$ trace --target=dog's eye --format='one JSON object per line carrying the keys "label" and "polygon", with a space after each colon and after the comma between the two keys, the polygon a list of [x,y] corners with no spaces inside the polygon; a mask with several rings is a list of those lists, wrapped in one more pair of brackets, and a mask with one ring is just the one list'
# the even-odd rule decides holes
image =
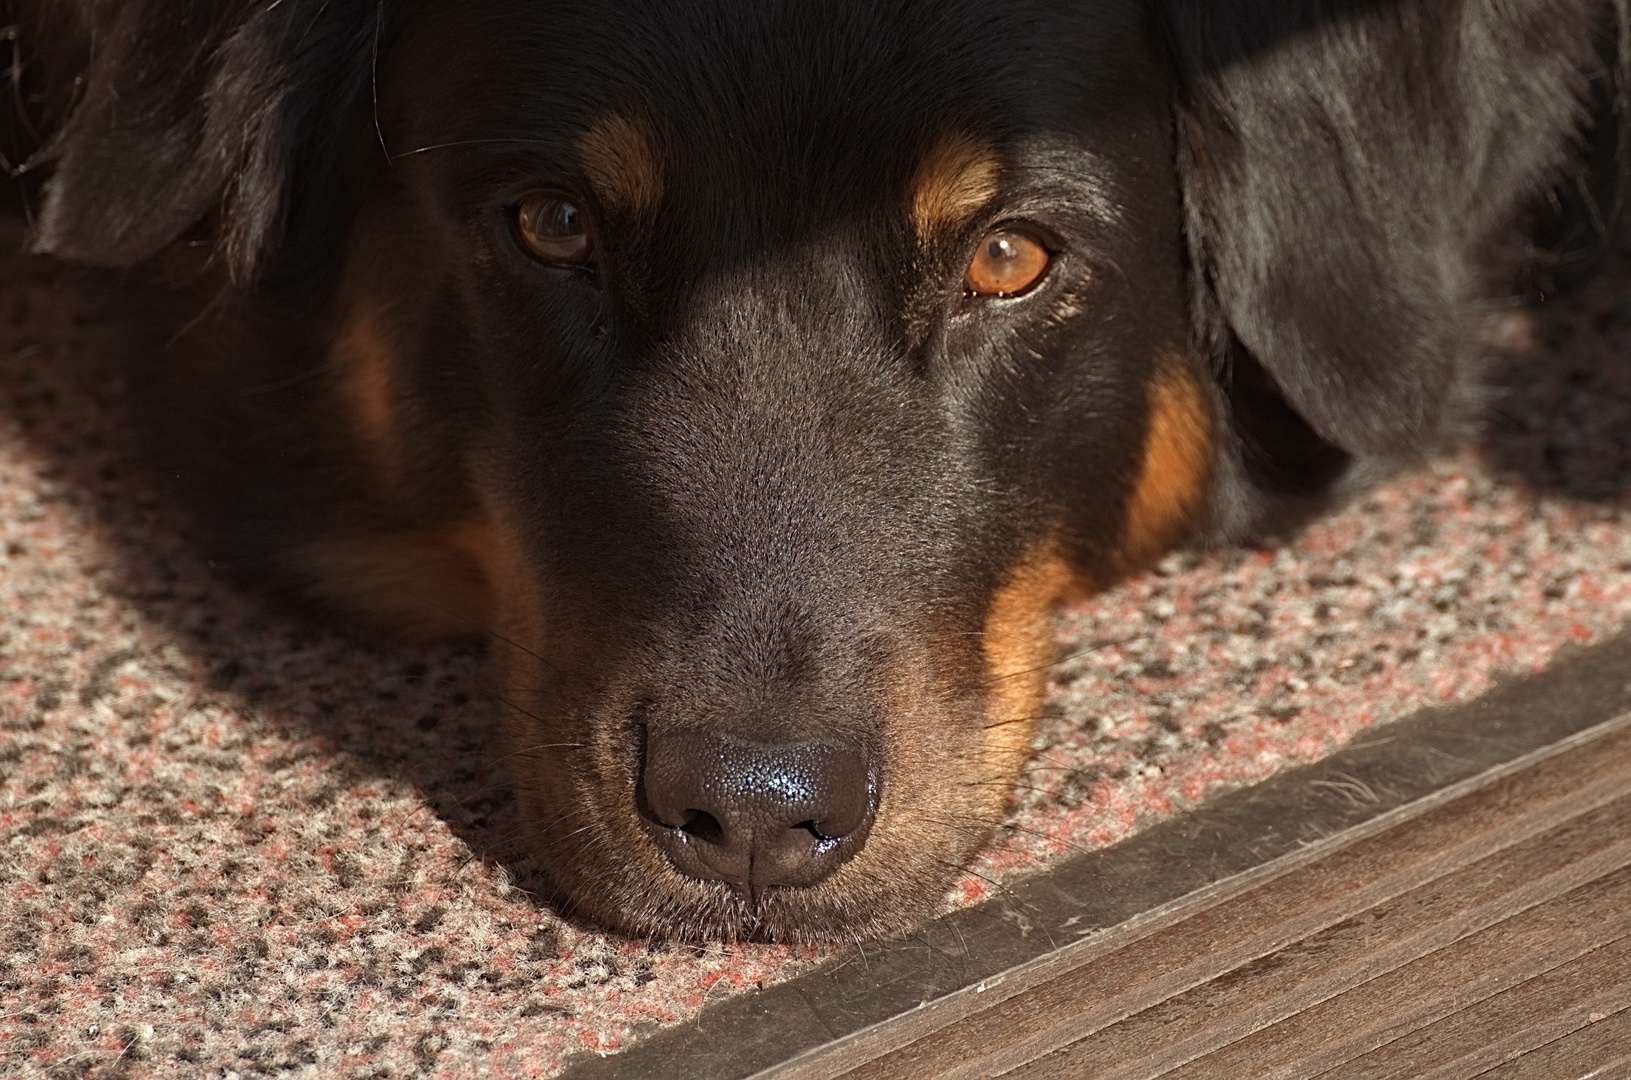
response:
{"label": "dog's eye", "polygon": [[1006,225],[993,230],[983,237],[965,274],[965,285],[975,295],[1010,296],[1022,293],[1036,284],[1044,276],[1050,261],[1050,254],[1042,242],[1029,231]]}
{"label": "dog's eye", "polygon": [[548,263],[570,266],[582,266],[588,262],[594,250],[593,238],[587,217],[578,205],[560,194],[551,192],[537,192],[525,196],[516,206],[516,230],[523,244],[534,256]]}

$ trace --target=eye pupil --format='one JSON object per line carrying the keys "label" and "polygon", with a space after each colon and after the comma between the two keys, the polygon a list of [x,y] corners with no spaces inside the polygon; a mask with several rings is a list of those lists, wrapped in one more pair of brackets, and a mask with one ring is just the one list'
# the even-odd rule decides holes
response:
{"label": "eye pupil", "polygon": [[585,216],[578,205],[560,193],[536,192],[523,198],[515,207],[515,227],[519,238],[528,251],[542,261],[557,265],[580,266],[587,263],[593,251],[593,238]]}
{"label": "eye pupil", "polygon": [[1045,274],[1051,257],[1044,244],[1031,232],[1015,227],[995,229],[983,238],[965,275],[965,286],[975,295],[1010,296],[1023,292],[1035,285]]}
{"label": "eye pupil", "polygon": [[565,202],[557,202],[555,206],[554,219],[551,223],[554,235],[564,237],[576,234],[579,230],[577,226],[578,209],[573,205]]}

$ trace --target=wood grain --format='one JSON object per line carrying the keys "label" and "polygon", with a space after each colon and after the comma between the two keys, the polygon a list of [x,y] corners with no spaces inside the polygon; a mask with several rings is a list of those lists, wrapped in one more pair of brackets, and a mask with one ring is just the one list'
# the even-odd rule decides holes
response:
{"label": "wood grain", "polygon": [[1492,1070],[1477,1074],[1483,1080],[1621,1080],[1631,1075],[1631,1009],[1626,1009],[1590,1024]]}
{"label": "wood grain", "polygon": [[[1450,1016],[1631,933],[1631,866],[1535,907],[1304,1010],[1179,1069],[1149,1071],[1141,1075],[1185,1078],[1235,1076],[1274,1078],[1316,1076],[1413,1031]],[[1125,1067],[1093,1074],[1112,1076],[1138,1075]],[[1092,1060],[1087,1054],[1066,1052],[1065,1061]]]}
{"label": "wood grain", "polygon": [[[1611,877],[1612,888],[1596,882],[1465,938],[1419,962],[1390,968],[1384,975],[1367,978],[1375,969],[1364,946],[1382,942],[1383,955],[1421,954],[1419,927],[1391,927],[1393,912],[1353,921],[1336,941],[1322,934],[1233,973],[1010,1074],[1016,1077],[1090,1075],[1111,1080],[1134,1080],[1167,1075],[1187,1078],[1238,1076],[1274,1078],[1315,1074],[1538,973],[1631,930],[1631,867]],[[1355,989],[1333,995],[1325,992],[1333,983],[1346,983]],[[1196,1052],[1224,1046],[1228,1049],[1202,1057]]]}
{"label": "wood grain", "polygon": [[1427,1080],[1474,1075],[1574,1033],[1631,1006],[1631,936],[1626,936],[1387,1044],[1326,1075],[1347,1080]]}

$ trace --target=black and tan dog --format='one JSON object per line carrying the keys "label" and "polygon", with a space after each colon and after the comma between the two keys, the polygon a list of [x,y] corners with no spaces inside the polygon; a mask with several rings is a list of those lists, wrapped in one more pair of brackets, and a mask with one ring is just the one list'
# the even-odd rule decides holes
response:
{"label": "black and tan dog", "polygon": [[1615,0],[683,0],[125,0],[13,0],[11,153],[37,201],[33,249],[97,265],[136,266],[168,296],[152,382],[178,454],[237,563],[400,636],[493,635],[514,706],[509,735],[533,845],[564,895],[591,916],[641,932],[806,939],[895,933],[930,911],[994,826],[1030,747],[1056,603],[1139,569],[1168,548],[1275,528],[1454,433],[1479,404],[1477,347],[1493,261],[1523,205],[1565,174],[1623,18]]}

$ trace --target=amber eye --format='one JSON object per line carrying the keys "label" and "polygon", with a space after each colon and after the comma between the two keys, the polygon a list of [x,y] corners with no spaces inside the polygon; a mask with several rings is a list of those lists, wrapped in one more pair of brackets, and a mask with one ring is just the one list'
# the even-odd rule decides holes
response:
{"label": "amber eye", "polygon": [[965,275],[965,282],[969,290],[976,295],[1009,296],[1024,292],[1038,282],[1048,268],[1050,257],[1048,250],[1033,233],[1013,227],[999,227],[983,236]]}
{"label": "amber eye", "polygon": [[593,238],[587,217],[578,205],[562,194],[551,192],[535,192],[524,197],[516,206],[515,226],[522,243],[534,256],[548,263],[570,266],[581,266],[588,262],[594,250]]}

